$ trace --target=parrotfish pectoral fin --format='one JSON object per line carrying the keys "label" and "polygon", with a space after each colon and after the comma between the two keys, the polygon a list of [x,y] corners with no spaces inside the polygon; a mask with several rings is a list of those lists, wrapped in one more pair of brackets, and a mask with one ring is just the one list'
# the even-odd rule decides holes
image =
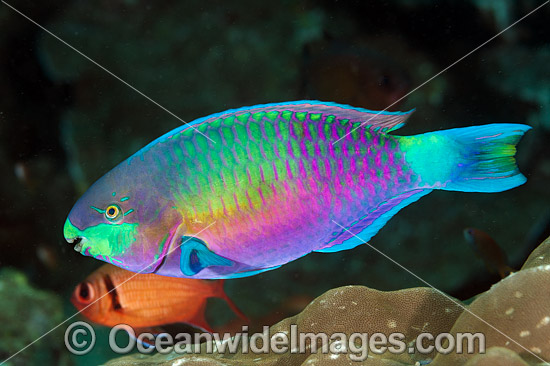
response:
{"label": "parrotfish pectoral fin", "polygon": [[[441,184],[435,185],[434,188],[468,192],[499,192],[514,188],[524,183],[526,179],[524,175],[520,173],[515,161],[516,146],[523,134],[532,127],[520,124],[489,124],[487,125],[445,130],[426,134],[421,136],[432,136],[442,140],[449,150],[440,152],[450,164],[450,169],[447,177],[442,177]],[[422,177],[422,173],[412,168]],[[433,169],[436,164],[431,164]]]}
{"label": "parrotfish pectoral fin", "polygon": [[392,217],[401,209],[414,202],[433,190],[427,189],[419,189],[407,192],[393,197],[380,205],[374,210],[346,229],[356,234],[354,235],[344,229],[339,236],[326,247],[315,251],[318,252],[328,253],[351,249],[366,242],[376,234],[388,221]]}
{"label": "parrotfish pectoral fin", "polygon": [[205,268],[211,266],[233,266],[233,261],[218,255],[207,248],[206,244],[196,237],[188,237],[184,236],[182,239],[183,244],[181,246],[180,268],[183,274],[187,276],[194,276]]}

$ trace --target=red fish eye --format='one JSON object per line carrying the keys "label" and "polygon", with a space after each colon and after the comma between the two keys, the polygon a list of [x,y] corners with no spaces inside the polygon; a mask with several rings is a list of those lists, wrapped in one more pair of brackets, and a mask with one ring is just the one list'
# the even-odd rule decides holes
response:
{"label": "red fish eye", "polygon": [[79,302],[84,303],[89,303],[93,300],[94,292],[93,288],[89,282],[84,282],[79,285],[78,286],[75,291],[76,292],[76,296]]}

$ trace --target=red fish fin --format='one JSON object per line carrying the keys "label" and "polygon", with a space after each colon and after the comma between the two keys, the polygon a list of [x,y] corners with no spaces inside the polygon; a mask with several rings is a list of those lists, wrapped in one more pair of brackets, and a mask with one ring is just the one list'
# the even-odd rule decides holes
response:
{"label": "red fish fin", "polygon": [[213,333],[213,330],[206,320],[205,315],[206,303],[204,303],[200,308],[196,315],[195,315],[193,319],[183,321],[184,323],[189,324],[195,327],[210,333]]}
{"label": "red fish fin", "polygon": [[225,280],[218,280],[216,286],[215,291],[215,295],[220,298],[226,301],[231,310],[240,318],[246,322],[246,324],[250,322],[249,318],[244,314],[228,296],[225,292],[224,289],[224,284]]}

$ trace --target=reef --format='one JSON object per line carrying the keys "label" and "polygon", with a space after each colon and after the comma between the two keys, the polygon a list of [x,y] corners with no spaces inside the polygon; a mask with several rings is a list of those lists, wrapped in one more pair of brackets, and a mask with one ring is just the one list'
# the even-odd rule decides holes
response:
{"label": "reef", "polygon": [[[409,135],[442,129],[499,122],[527,123],[533,127],[518,148],[519,168],[529,178],[525,186],[494,195],[438,191],[395,216],[369,243],[437,288],[462,300],[487,291],[499,278],[488,273],[461,235],[463,228],[472,226],[487,231],[507,254],[510,266],[518,270],[531,251],[550,233],[550,189],[550,92],[550,44],[547,30],[550,6],[545,6],[476,51],[468,53],[534,9],[540,2],[469,0],[461,2],[417,0],[343,1],[201,2],[122,0],[34,2],[11,1],[7,2],[172,112],[172,116],[7,7],[0,5],[0,80],[0,168],[4,173],[0,182],[0,268],[16,268],[25,275],[0,271],[0,284],[17,278],[62,299],[64,317],[75,314],[68,298],[76,283],[103,263],[76,254],[62,238],[63,222],[76,199],[92,182],[149,142],[186,121],[226,109],[262,103],[310,98],[347,103],[371,109],[403,110],[418,109],[398,134]],[[270,326],[302,310],[314,319],[318,301],[337,289],[372,305],[374,296],[390,296],[423,284],[365,244],[353,250],[330,254],[312,253],[277,270],[225,283],[228,294],[248,316]],[[1,290],[0,317],[5,325],[0,330],[0,356],[9,356],[19,346],[34,340],[27,329],[55,323],[60,302],[33,295],[22,297],[5,289]],[[491,316],[507,310],[488,301],[493,290],[511,294],[514,284],[542,278],[541,272],[527,269],[547,265],[547,249],[541,245],[520,271],[477,298],[471,307]],[[524,365],[532,361],[524,351],[500,341],[489,343],[487,353],[468,358],[451,354],[432,362],[477,365]],[[63,334],[41,340],[11,360],[10,364],[61,364],[56,355]],[[242,357],[173,355],[127,358],[127,363],[171,364],[170,359],[197,364],[237,364]],[[529,342],[540,329],[522,329],[530,323],[513,325],[505,317],[493,320],[514,339],[544,353],[544,347]],[[259,362],[284,364],[346,362],[317,353],[301,358],[266,356]],[[117,356],[101,343],[87,356],[70,356],[75,364],[99,364]],[[456,313],[445,329],[458,331],[474,325],[475,319]],[[425,360],[417,356],[390,360],[372,355],[368,362],[389,365]],[[211,320],[213,324],[225,324],[221,310]],[[434,300],[438,294],[416,289],[418,294]],[[430,79],[466,54],[470,55],[435,78]],[[28,311],[43,315],[23,319],[17,315]],[[520,309],[514,305],[513,319],[522,319]],[[297,301],[301,304],[290,311],[279,311]],[[341,285],[365,285],[385,292]],[[325,293],[304,311],[305,303]],[[328,317],[336,322],[337,308]],[[525,338],[516,332],[535,332]],[[24,287],[32,294],[36,290],[25,283]]]}
{"label": "reef", "polygon": [[[13,269],[5,268],[0,271],[0,323],[0,358],[3,362],[8,358],[51,330],[63,320],[61,301],[58,296],[50,292],[37,289],[29,285],[26,276],[22,273]],[[32,346],[31,352],[23,352],[16,357],[8,361],[5,365],[10,366],[37,364],[41,363],[48,364],[66,365],[70,364],[69,356],[64,351],[63,335],[61,330],[49,333],[46,337],[46,342],[42,342]]]}
{"label": "reef", "polygon": [[183,355],[127,356],[110,361],[107,366],[146,365],[265,365],[335,365],[423,365],[428,364],[432,366],[535,365],[550,358],[550,312],[547,305],[550,301],[550,293],[540,290],[547,288],[550,283],[550,238],[547,238],[529,257],[520,271],[513,273],[494,285],[487,291],[478,295],[468,306],[428,286],[395,291],[380,291],[362,286],[346,286],[330,290],[314,300],[298,315],[285,319],[269,328],[269,335],[280,333],[291,334],[291,325],[295,324],[299,332],[331,335],[339,332],[349,338],[351,333],[384,334],[399,332],[405,336],[404,341],[409,348],[420,333],[430,333],[435,336],[442,333],[449,333],[455,337],[460,333],[482,333],[485,338],[485,352],[461,353],[458,347],[450,347],[451,351],[447,353],[421,353],[417,350],[395,354],[386,351],[378,354],[370,352],[367,359],[359,362],[351,357],[358,352],[346,349],[345,344],[334,344],[342,339],[329,340],[329,352],[309,347],[305,353],[293,353],[289,350],[284,353],[238,353],[216,352],[206,355],[207,344],[202,344],[200,353]]}

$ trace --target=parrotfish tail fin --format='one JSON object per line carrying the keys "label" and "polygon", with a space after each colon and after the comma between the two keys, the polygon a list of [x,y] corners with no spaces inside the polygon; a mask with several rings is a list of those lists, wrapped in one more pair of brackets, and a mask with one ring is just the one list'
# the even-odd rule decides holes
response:
{"label": "parrotfish tail fin", "polygon": [[250,321],[248,317],[243,313],[229,297],[225,292],[224,287],[225,280],[218,280],[216,281],[215,290],[215,296],[225,300],[230,308],[236,315],[247,323],[251,322]]}
{"label": "parrotfish tail fin", "polygon": [[526,182],[526,178],[518,169],[515,158],[517,144],[525,132],[532,127],[520,124],[489,124],[487,125],[453,129],[435,132],[433,134],[447,137],[452,141],[450,145],[458,150],[458,160],[450,173],[450,179],[437,188],[448,190],[471,192],[499,192],[514,188]]}

